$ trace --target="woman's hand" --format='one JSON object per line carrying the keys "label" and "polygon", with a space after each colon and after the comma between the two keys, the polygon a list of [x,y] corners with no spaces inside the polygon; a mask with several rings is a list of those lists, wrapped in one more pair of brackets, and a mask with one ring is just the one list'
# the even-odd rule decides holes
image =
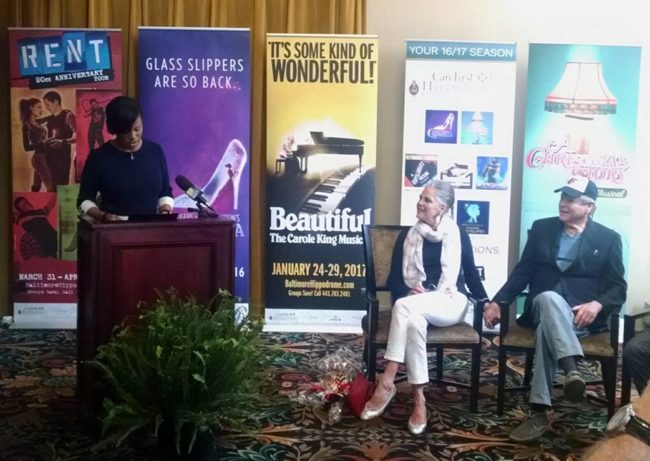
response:
{"label": "woman's hand", "polygon": [[501,311],[499,304],[494,302],[489,302],[484,305],[483,318],[484,316],[485,325],[489,328],[493,328],[500,323],[500,319]]}
{"label": "woman's hand", "polygon": [[426,292],[426,290],[420,284],[420,286],[413,288],[409,291],[408,295],[412,295],[419,294]]}
{"label": "woman's hand", "polygon": [[111,213],[104,213],[101,220],[103,222],[110,222],[119,221],[120,219],[118,215]]}
{"label": "woman's hand", "polygon": [[118,215],[111,213],[105,212],[96,206],[91,208],[86,211],[86,215],[90,217],[96,221],[94,222],[110,222],[117,221],[120,219]]}

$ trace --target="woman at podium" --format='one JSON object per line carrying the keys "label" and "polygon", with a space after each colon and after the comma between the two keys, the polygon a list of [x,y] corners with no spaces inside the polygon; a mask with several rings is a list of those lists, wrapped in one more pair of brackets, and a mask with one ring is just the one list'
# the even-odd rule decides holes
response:
{"label": "woman at podium", "polygon": [[170,214],[173,208],[172,190],[169,181],[167,164],[161,145],[143,138],[143,124],[139,105],[132,97],[120,96],[110,101],[106,107],[106,122],[108,131],[115,137],[90,153],[83,170],[77,204],[82,213],[100,222],[120,221],[132,215]]}

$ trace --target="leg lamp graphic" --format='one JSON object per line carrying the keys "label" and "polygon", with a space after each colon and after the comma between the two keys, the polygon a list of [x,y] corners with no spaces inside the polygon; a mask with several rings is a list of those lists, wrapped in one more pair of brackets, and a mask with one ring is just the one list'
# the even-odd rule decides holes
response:
{"label": "leg lamp graphic", "polygon": [[474,136],[473,144],[483,144],[484,140],[488,133],[488,129],[484,123],[483,117],[481,112],[476,111],[473,115],[469,125],[469,130]]}
{"label": "leg lamp graphic", "polygon": [[545,111],[562,114],[569,119],[578,123],[567,125],[569,131],[566,136],[570,147],[576,154],[590,154],[590,143],[588,137],[594,131],[590,123],[596,117],[617,114],[617,99],[610,91],[605,81],[601,62],[566,62],[563,74],[556,86],[546,97],[544,103]]}
{"label": "leg lamp graphic", "polygon": [[[242,173],[247,161],[247,151],[241,142],[237,139],[232,139],[224,153],[221,159],[210,178],[202,188],[204,197],[211,206],[230,179],[232,181],[233,191],[233,202],[232,207],[234,210],[238,209],[239,186]],[[175,208],[189,208],[195,206],[194,201],[184,194],[174,198],[174,204]]]}

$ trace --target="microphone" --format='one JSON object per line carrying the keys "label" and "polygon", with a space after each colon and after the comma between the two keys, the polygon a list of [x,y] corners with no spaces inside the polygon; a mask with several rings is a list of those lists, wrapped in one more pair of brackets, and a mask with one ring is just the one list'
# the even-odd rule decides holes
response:
{"label": "microphone", "polygon": [[184,191],[186,195],[196,202],[200,211],[204,206],[212,212],[216,214],[216,212],[207,201],[203,195],[203,191],[192,183],[189,179],[182,175],[178,175],[175,179],[176,184]]}

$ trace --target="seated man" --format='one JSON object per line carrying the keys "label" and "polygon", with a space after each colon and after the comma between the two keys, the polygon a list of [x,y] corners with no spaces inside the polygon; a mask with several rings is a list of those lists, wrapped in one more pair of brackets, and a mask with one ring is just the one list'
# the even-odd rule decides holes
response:
{"label": "seated man", "polygon": [[620,307],[625,300],[627,286],[623,274],[621,235],[591,219],[598,193],[597,185],[585,178],[571,177],[564,187],[554,190],[562,193],[559,202],[559,216],[534,221],[521,258],[504,285],[484,309],[485,324],[491,328],[500,321],[500,304],[510,304],[528,285],[529,291],[522,316],[517,320],[519,325],[535,329],[535,356],[530,398],[531,416],[510,434],[511,439],[517,441],[530,441],[542,436],[548,427],[547,412],[551,406],[551,392],[558,363],[566,374],[564,392],[567,399],[577,401],[583,397],[585,381],[577,370],[577,360],[584,355],[578,338],[607,329],[607,320],[613,310]]}
{"label": "seated man", "polygon": [[630,375],[639,393],[642,393],[650,379],[650,328],[646,328],[645,330],[637,334],[626,344],[623,352],[624,358],[623,364]]}

